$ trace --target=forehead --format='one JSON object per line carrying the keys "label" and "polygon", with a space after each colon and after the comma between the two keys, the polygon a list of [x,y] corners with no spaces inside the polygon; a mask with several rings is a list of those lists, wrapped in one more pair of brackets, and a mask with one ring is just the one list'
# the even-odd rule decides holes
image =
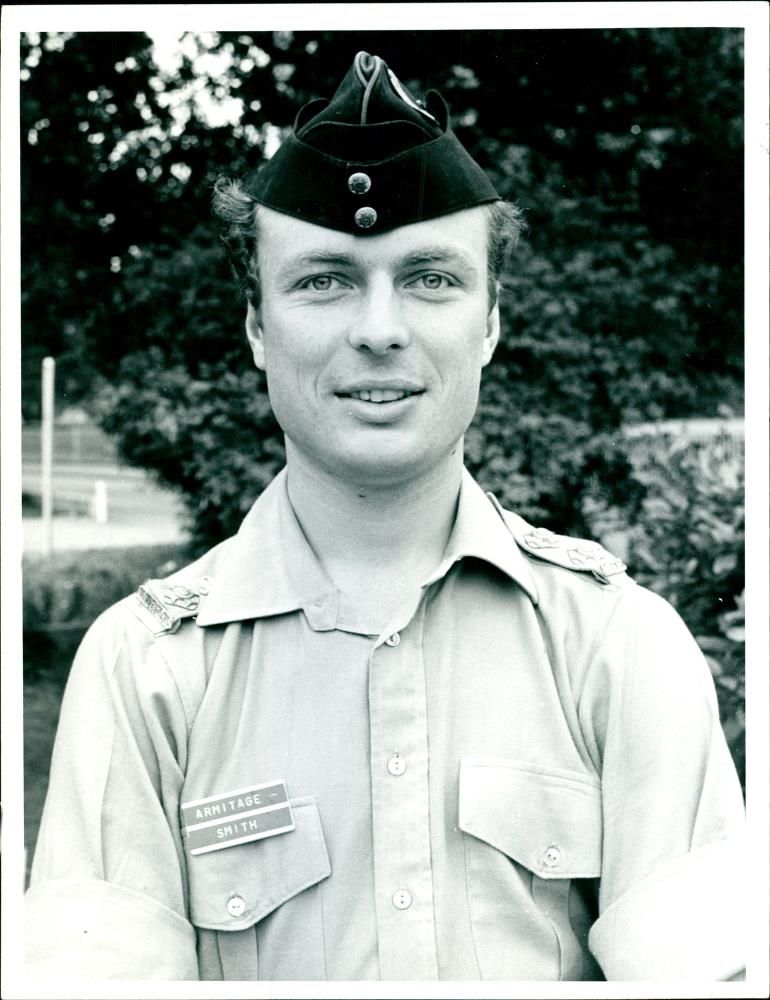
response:
{"label": "forehead", "polygon": [[434,219],[408,225],[378,235],[358,236],[309,223],[260,206],[258,220],[260,266],[274,270],[292,266],[315,255],[336,255],[363,267],[397,265],[405,259],[422,256],[427,258],[458,257],[467,265],[485,270],[487,261],[487,215],[483,207],[475,207]]}

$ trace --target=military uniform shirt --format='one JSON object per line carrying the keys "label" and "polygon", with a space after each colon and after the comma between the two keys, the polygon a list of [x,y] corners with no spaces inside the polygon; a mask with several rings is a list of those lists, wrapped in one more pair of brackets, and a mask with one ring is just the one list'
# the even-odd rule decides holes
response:
{"label": "military uniform shirt", "polygon": [[[711,676],[693,639],[669,604],[603,565],[592,549],[533,529],[492,502],[466,472],[447,552],[413,607],[403,607],[382,633],[355,614],[327,579],[292,511],[283,471],[259,498],[236,536],[152,590],[167,602],[129,598],[102,615],[83,640],[65,694],[28,902],[27,931],[31,972],[61,978],[283,980],[474,980],[717,979],[730,977],[743,967],[739,868],[743,797],[721,732]],[[296,828],[288,832],[192,856],[180,805],[279,780],[285,780]]]}

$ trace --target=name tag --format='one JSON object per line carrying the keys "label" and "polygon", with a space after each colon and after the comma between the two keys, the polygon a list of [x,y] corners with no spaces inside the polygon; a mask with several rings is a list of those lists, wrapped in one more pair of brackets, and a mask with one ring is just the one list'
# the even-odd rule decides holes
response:
{"label": "name tag", "polygon": [[274,780],[263,784],[187,802],[181,805],[187,847],[192,855],[198,855],[295,830],[295,826],[284,780]]}

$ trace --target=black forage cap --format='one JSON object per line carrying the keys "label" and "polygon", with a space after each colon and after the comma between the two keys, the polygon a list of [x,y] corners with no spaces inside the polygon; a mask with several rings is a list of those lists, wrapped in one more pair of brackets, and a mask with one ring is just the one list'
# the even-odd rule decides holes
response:
{"label": "black forage cap", "polygon": [[450,127],[448,107],[436,91],[428,93],[425,107],[416,102],[381,58],[360,51],[332,99],[312,101],[299,111],[292,132],[269,161],[246,178],[246,188],[256,201],[277,211],[322,226],[359,235],[374,234],[494,201],[500,198],[487,176],[462,146]]}

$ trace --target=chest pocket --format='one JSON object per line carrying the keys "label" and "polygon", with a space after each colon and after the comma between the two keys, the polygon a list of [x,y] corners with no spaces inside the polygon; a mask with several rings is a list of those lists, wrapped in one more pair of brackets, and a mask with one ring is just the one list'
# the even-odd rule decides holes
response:
{"label": "chest pocket", "polygon": [[197,929],[202,979],[219,966],[224,980],[291,979],[325,979],[325,968],[320,883],[332,873],[315,797],[291,799],[295,825],[294,831],[188,858],[190,919]]}
{"label": "chest pocket", "polygon": [[468,903],[482,979],[555,980],[594,980],[604,978],[587,949],[587,935],[595,916],[595,879],[601,874],[602,817],[600,785],[591,775],[504,758],[466,757],[461,762],[459,796],[459,828],[464,832]]}

